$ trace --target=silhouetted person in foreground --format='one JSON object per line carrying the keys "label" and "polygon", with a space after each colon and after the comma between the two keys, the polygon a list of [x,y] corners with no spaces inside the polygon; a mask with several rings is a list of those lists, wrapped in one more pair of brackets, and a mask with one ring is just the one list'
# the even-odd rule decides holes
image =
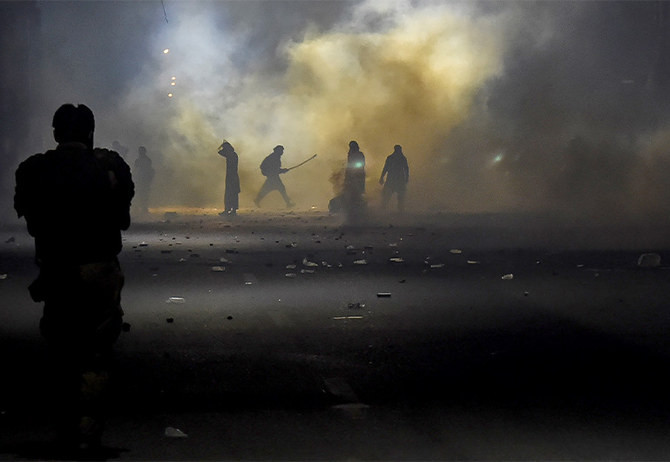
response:
{"label": "silhouetted person in foreground", "polygon": [[113,345],[121,332],[123,312],[119,301],[124,279],[117,257],[122,247],[121,232],[130,226],[130,206],[134,191],[130,168],[117,152],[93,147],[94,117],[88,106],[65,104],[58,109],[53,118],[53,132],[57,147],[42,154],[35,154],[20,164],[16,172],[15,207],[19,217],[25,217],[28,230],[35,240],[35,257],[40,276],[29,287],[32,300],[45,303],[39,328],[50,349],[52,372],[47,384],[55,393],[53,400],[58,419],[59,441],[63,449],[75,451],[78,457],[100,448],[104,419],[104,393],[109,378]]}
{"label": "silhouetted person in foreground", "polygon": [[228,142],[224,140],[219,149],[218,154],[226,159],[226,174],[225,183],[224,204],[225,210],[219,215],[226,216],[235,216],[239,207],[239,193],[241,192],[240,183],[238,172],[238,155],[235,151],[233,146]]}
{"label": "silhouetted person in foreground", "polygon": [[385,209],[394,192],[397,196],[397,206],[399,211],[404,211],[404,203],[407,184],[409,180],[409,169],[407,160],[400,145],[395,145],[393,153],[387,157],[379,180],[380,185],[383,185],[382,198],[382,204]]}
{"label": "silhouetted person in foreground", "polygon": [[140,214],[145,216],[149,214],[148,206],[151,188],[155,172],[150,159],[144,146],[138,146],[138,155],[133,167],[133,175],[136,185],[136,207]]}
{"label": "silhouetted person in foreground", "polygon": [[276,190],[280,192],[285,202],[287,207],[292,207],[295,205],[288,196],[284,185],[280,179],[279,175],[287,172],[289,170],[281,167],[281,157],[284,151],[284,147],[279,145],[274,148],[272,153],[263,160],[260,166],[261,172],[267,178],[254,201],[257,207],[260,207],[261,200],[270,192]]}

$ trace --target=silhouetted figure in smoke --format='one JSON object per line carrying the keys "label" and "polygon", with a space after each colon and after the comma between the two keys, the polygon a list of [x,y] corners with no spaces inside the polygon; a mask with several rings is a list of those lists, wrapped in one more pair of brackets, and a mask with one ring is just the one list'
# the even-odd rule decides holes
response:
{"label": "silhouetted figure in smoke", "polygon": [[136,186],[136,207],[140,214],[146,216],[149,214],[148,206],[151,188],[155,172],[153,168],[151,159],[150,159],[144,146],[138,146],[138,156],[134,163],[133,174]]}
{"label": "silhouetted figure in smoke", "polygon": [[365,155],[360,151],[358,143],[352,140],[349,144],[349,148],[345,170],[342,199],[342,204],[347,214],[350,219],[358,219],[365,209],[365,203],[364,199],[366,174],[365,171]]}
{"label": "silhouetted figure in smoke", "polygon": [[274,148],[272,153],[265,158],[260,165],[261,173],[266,176],[266,180],[254,201],[257,207],[260,207],[261,200],[270,192],[276,190],[280,192],[285,202],[287,207],[292,207],[295,205],[288,196],[284,185],[280,179],[279,175],[287,172],[289,170],[281,167],[281,157],[284,151],[284,147],[279,145]]}
{"label": "silhouetted figure in smoke", "polygon": [[226,159],[226,176],[225,183],[224,204],[225,210],[220,215],[234,216],[239,206],[239,193],[241,192],[240,183],[238,172],[238,155],[231,144],[224,140],[219,149],[218,154]]}
{"label": "silhouetted figure in smoke", "polygon": [[354,196],[362,196],[365,192],[365,155],[360,151],[358,143],[352,140],[349,144],[349,150],[347,158],[347,163],[345,172],[344,187],[346,194]]}
{"label": "silhouetted figure in smoke", "polygon": [[59,421],[59,441],[66,449],[79,450],[100,448],[104,411],[103,394],[109,377],[113,345],[121,331],[123,312],[120,305],[120,295],[124,279],[117,257],[122,247],[121,232],[130,226],[130,206],[134,191],[130,168],[117,152],[93,147],[94,117],[88,106],[65,104],[58,109],[53,118],[53,132],[57,147],[42,154],[35,154],[20,164],[16,172],[15,207],[19,217],[25,217],[28,230],[35,240],[36,262],[39,268],[39,275],[29,288],[31,296],[36,302],[45,302],[39,329],[50,347],[52,372],[48,385],[57,389],[53,400]]}
{"label": "silhouetted figure in smoke", "polygon": [[383,185],[382,198],[382,205],[385,209],[394,192],[397,196],[397,205],[399,211],[403,211],[406,189],[407,184],[409,180],[409,169],[407,160],[400,145],[395,145],[393,153],[387,157],[379,180],[380,185]]}

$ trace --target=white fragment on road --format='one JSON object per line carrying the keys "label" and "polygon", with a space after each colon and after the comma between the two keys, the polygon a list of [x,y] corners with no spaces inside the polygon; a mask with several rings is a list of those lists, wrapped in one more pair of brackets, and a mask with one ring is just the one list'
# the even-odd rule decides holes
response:
{"label": "white fragment on road", "polygon": [[506,280],[512,280],[514,277],[514,275],[510,273],[511,274],[506,274],[501,277],[501,279]]}
{"label": "white fragment on road", "polygon": [[166,303],[178,304],[182,304],[185,303],[185,299],[183,297],[179,297],[174,296],[170,297],[166,300]]}
{"label": "white fragment on road", "polygon": [[661,258],[659,254],[655,253],[644,253],[639,256],[637,263],[638,267],[648,268],[652,268],[659,267],[661,263]]}
{"label": "white fragment on road", "polygon": [[174,427],[166,427],[165,432],[165,436],[169,438],[186,438],[189,436],[188,435],[179,429]]}

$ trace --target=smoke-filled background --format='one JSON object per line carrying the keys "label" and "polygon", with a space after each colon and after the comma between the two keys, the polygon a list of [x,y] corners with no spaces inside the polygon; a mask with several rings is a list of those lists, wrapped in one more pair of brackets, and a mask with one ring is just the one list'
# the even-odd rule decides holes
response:
{"label": "smoke-filled background", "polygon": [[[87,103],[97,116],[96,145],[110,147],[115,140],[129,149],[125,157],[132,166],[139,146],[145,145],[157,171],[150,204],[155,207],[222,207],[226,161],[216,153],[224,138],[234,146],[240,158],[241,207],[249,207],[263,180],[258,165],[277,143],[286,146],[282,164],[289,168],[316,153],[318,158],[282,177],[297,206],[326,209],[338,186],[330,181],[343,168],[349,140],[357,140],[367,159],[367,195],[372,206],[380,202],[379,174],[394,145],[401,144],[410,164],[409,210],[455,212],[540,211],[575,219],[664,221],[670,210],[670,106],[670,6],[662,2],[488,1],[470,2],[380,0],[364,1],[146,1],[138,2],[57,2],[25,1],[0,3],[2,81],[0,87],[1,204],[10,212],[14,169],[25,156],[53,147],[50,119],[60,103]],[[281,207],[280,198],[268,196],[264,205]]]}

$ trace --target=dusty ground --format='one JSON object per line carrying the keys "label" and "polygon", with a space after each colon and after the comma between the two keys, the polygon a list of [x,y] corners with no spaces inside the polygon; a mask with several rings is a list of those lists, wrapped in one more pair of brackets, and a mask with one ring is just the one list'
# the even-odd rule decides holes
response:
{"label": "dusty ground", "polygon": [[[127,231],[121,260],[127,280],[122,299],[130,329],[118,342],[118,366],[109,425],[104,440],[111,458],[126,460],[553,460],[666,460],[670,458],[670,401],[668,397],[668,287],[670,272],[665,266],[670,233],[657,227],[615,227],[560,223],[541,216],[431,214],[375,217],[353,226],[343,224],[341,218],[312,210],[287,212],[244,211],[232,221],[210,213],[158,216]],[[6,459],[49,459],[48,379],[44,372],[45,350],[37,331],[41,307],[31,302],[25,289],[36,273],[32,260],[32,242],[20,222],[0,227],[0,325],[3,377],[0,387],[0,458]],[[662,257],[659,267],[640,268],[637,257],[646,252],[656,252]],[[166,427],[178,428],[188,437],[166,437]]]}

